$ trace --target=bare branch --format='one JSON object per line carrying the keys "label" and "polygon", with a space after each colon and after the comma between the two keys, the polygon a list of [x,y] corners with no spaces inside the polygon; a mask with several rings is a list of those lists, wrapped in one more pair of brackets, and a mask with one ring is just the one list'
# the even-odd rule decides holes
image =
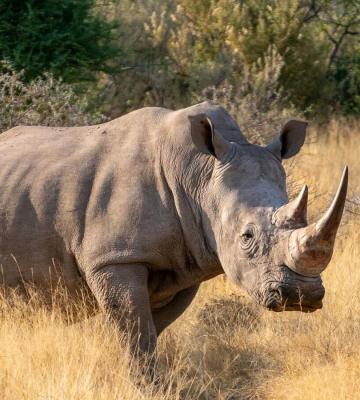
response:
{"label": "bare branch", "polygon": [[318,4],[316,0],[313,0],[309,3],[311,4],[306,4],[302,7],[307,8],[307,9],[306,13],[303,18],[303,23],[307,23],[312,20],[316,18],[319,18],[319,15],[322,10],[322,6]]}
{"label": "bare branch", "polygon": [[325,27],[324,30],[324,31],[328,37],[331,42],[336,45],[337,43],[337,41],[330,33]]}
{"label": "bare branch", "polygon": [[329,73],[330,69],[336,58],[339,50],[344,39],[347,33],[346,34],[346,29],[340,36],[337,41],[333,42],[335,44],[332,52],[329,58],[329,60],[327,68],[327,73]]}

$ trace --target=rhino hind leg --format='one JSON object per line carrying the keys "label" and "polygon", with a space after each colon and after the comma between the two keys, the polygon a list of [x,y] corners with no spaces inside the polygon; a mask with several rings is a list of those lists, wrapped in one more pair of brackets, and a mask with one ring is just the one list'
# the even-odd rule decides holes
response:
{"label": "rhino hind leg", "polygon": [[87,282],[90,288],[97,300],[100,306],[105,312],[117,325],[120,333],[129,335],[130,344],[133,354],[141,358],[148,359],[150,363],[155,353],[157,338],[155,326],[152,317],[147,283],[148,279],[148,270],[146,266],[138,264],[124,265],[118,264],[116,265],[108,265],[99,269],[87,276]]}

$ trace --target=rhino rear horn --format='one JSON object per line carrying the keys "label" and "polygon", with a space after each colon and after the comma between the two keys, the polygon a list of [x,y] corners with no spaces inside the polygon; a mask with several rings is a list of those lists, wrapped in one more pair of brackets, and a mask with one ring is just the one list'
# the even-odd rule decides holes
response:
{"label": "rhino rear horn", "polygon": [[339,187],[331,205],[319,221],[303,228],[297,229],[293,231],[289,239],[289,252],[290,258],[288,266],[296,272],[302,275],[309,276],[316,276],[325,270],[332,256],[336,235],[338,229],[340,224],[344,208],[346,198],[348,182],[348,168],[345,167]]}
{"label": "rhino rear horn", "polygon": [[278,225],[285,226],[287,225],[293,227],[299,226],[303,226],[307,224],[307,212],[308,192],[308,188],[305,184],[298,196],[292,201],[284,205],[277,210],[274,214],[274,218],[273,222]]}

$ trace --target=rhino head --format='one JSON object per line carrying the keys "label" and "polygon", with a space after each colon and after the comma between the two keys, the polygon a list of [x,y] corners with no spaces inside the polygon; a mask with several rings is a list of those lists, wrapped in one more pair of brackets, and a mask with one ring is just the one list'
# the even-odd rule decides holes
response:
{"label": "rhino head", "polygon": [[202,199],[202,206],[205,217],[207,234],[225,273],[233,282],[244,287],[255,301],[273,311],[294,310],[310,312],[322,307],[322,300],[325,293],[320,274],[326,268],[332,256],[336,234],[342,215],[347,191],[348,171],[345,167],[339,188],[331,205],[325,214],[316,222],[308,225],[307,218],[308,189],[305,185],[295,200],[288,202],[285,172],[281,161],[295,155],[304,143],[307,123],[293,120],[287,123],[278,137],[267,148],[244,142],[233,142],[225,138],[208,117],[204,114],[190,117],[192,140],[199,151],[206,154],[211,162],[211,171]]}

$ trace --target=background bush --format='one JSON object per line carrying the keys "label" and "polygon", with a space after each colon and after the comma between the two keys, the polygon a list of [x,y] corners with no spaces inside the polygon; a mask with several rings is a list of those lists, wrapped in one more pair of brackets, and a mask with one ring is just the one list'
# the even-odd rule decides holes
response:
{"label": "background bush", "polygon": [[24,70],[23,78],[31,80],[46,72],[50,72],[66,81],[74,81],[94,79],[94,73],[101,71],[110,72],[109,61],[115,58],[118,52],[111,42],[113,24],[95,15],[95,0],[16,0],[0,0],[0,52],[1,58],[10,60],[14,67],[18,70]]}
{"label": "background bush", "polygon": [[[220,88],[228,84],[236,88],[247,85],[250,91],[258,92],[257,81],[248,81],[249,71],[256,73],[270,65],[266,60],[270,53],[275,53],[278,65],[275,85],[273,76],[268,77],[279,96],[278,102],[281,108],[295,108],[309,117],[325,116],[334,112],[352,114],[358,114],[358,62],[360,51],[360,5],[359,1],[345,0],[334,1],[326,0],[210,0],[198,2],[187,0],[172,1],[168,0],[125,0],[107,5],[106,15],[121,21],[120,28],[113,34],[117,42],[124,51],[121,61],[121,72],[108,77],[107,111],[112,115],[145,105],[163,105],[174,108],[187,105],[208,87]],[[243,98],[236,98],[237,102],[241,102]]]}
{"label": "background bush", "polygon": [[140,107],[151,105],[179,108],[209,98],[224,103],[259,132],[267,119],[273,120],[278,115],[303,115],[310,119],[325,118],[332,114],[358,115],[360,110],[360,3],[356,0],[207,0],[200,1],[182,0],[65,0],[59,3],[52,0],[24,0],[17,2],[0,0],[0,58],[7,60],[16,71],[22,71],[21,79],[28,84],[51,73],[54,78],[72,84],[73,93],[87,93],[87,115],[102,113],[111,118]]}
{"label": "background bush", "polygon": [[85,125],[101,122],[105,120],[105,116],[94,110],[88,112],[89,104],[89,97],[87,93],[80,94],[75,92],[73,87],[55,79],[50,75],[46,75],[42,78],[36,78],[30,83],[25,84],[22,80],[23,76],[21,72],[17,73],[8,68],[8,70],[0,75],[0,132],[17,125],[49,125],[62,126]]}

